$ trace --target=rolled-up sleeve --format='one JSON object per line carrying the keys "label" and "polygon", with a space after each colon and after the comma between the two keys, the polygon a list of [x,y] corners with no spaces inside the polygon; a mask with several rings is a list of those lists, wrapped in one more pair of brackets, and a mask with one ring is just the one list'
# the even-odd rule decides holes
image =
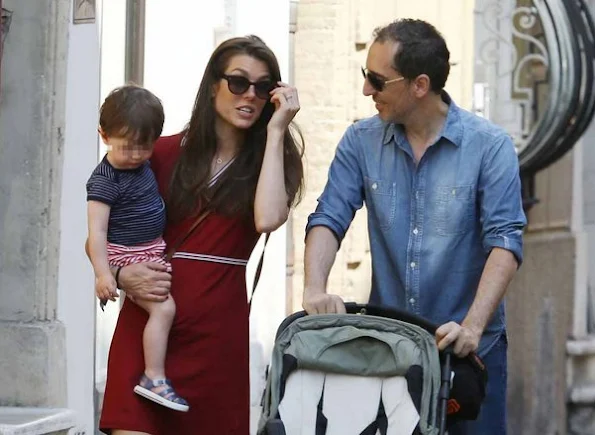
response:
{"label": "rolled-up sleeve", "polygon": [[324,226],[330,229],[340,243],[343,239],[354,217],[356,211],[362,207],[364,198],[363,177],[360,162],[355,126],[351,125],[348,129],[339,143],[328,173],[328,179],[322,195],[318,199],[318,204],[314,213],[310,214],[306,228],[306,235],[314,226]]}
{"label": "rolled-up sleeve", "polygon": [[486,254],[496,247],[505,249],[513,253],[520,267],[523,260],[523,230],[526,224],[526,218],[523,210],[518,158],[513,143],[509,136],[504,135],[495,139],[494,145],[489,148],[483,157],[482,168],[479,183],[480,206],[483,246]]}

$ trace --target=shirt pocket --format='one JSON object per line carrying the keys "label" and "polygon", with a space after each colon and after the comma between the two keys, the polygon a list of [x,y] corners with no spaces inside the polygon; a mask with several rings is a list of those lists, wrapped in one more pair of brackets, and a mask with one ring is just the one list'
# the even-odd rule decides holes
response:
{"label": "shirt pocket", "polygon": [[435,191],[435,212],[432,220],[437,234],[443,236],[448,236],[462,234],[470,231],[473,227],[475,216],[475,185],[464,185],[462,186],[438,186]]}
{"label": "shirt pocket", "polygon": [[390,181],[386,181],[365,177],[367,197],[369,200],[367,205],[372,215],[378,223],[379,227],[383,230],[387,230],[391,228],[395,220],[396,215],[397,195],[396,182]]}

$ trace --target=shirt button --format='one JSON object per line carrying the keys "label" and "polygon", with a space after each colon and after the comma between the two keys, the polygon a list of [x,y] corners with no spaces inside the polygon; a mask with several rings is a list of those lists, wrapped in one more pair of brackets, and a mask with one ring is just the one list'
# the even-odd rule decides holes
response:
{"label": "shirt button", "polygon": [[419,193],[417,190],[415,193],[415,198],[418,199],[419,197]]}
{"label": "shirt button", "polygon": [[411,262],[410,264],[411,268],[415,268],[416,267],[416,263],[415,262]]}
{"label": "shirt button", "polygon": [[416,235],[417,235],[419,231],[418,230],[416,227],[413,231],[413,234]]}
{"label": "shirt button", "polygon": [[372,189],[375,190],[377,189],[377,183],[373,183],[372,185]]}
{"label": "shirt button", "polygon": [[409,301],[409,302],[412,306],[415,302],[415,299],[413,298],[412,297]]}

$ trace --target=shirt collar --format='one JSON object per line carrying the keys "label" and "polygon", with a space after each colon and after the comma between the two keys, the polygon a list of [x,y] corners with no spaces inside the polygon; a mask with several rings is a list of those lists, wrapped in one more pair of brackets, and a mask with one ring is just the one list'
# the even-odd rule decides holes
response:
{"label": "shirt collar", "polygon": [[[450,96],[446,91],[442,91],[441,94],[442,100],[449,105],[446,120],[437,139],[444,138],[456,146],[460,146],[463,135],[463,128],[460,117],[460,109],[454,102]],[[402,124],[386,123],[383,140],[383,144],[386,145],[395,139],[397,143],[405,139]]]}

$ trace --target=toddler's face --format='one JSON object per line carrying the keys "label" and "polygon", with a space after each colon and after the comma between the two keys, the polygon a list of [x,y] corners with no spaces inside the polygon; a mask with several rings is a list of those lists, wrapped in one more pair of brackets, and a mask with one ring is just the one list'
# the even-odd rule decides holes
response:
{"label": "toddler's face", "polygon": [[154,143],[152,142],[148,144],[139,144],[135,143],[128,138],[122,137],[102,137],[107,146],[110,163],[117,169],[134,169],[139,167],[151,157],[153,150]]}

